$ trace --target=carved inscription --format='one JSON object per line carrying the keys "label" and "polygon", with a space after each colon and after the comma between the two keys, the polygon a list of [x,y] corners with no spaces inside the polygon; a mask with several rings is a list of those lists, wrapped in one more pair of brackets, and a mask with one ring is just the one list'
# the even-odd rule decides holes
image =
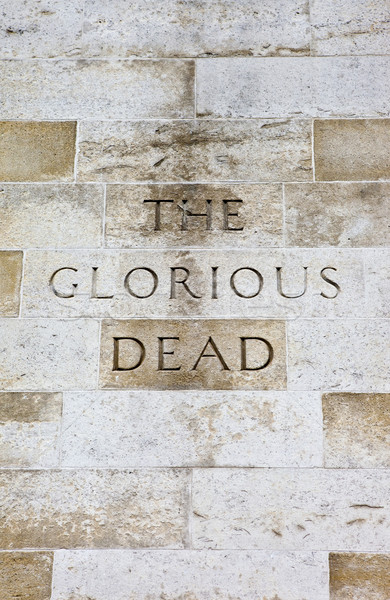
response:
{"label": "carved inscription", "polygon": [[[168,298],[172,300],[189,297],[195,299],[208,298],[218,300],[221,288],[240,298],[247,299],[255,298],[262,292],[265,280],[259,269],[252,266],[243,266],[236,269],[226,276],[226,268],[224,278],[219,277],[219,266],[212,266],[207,269],[200,283],[198,274],[193,273],[183,262],[183,266],[168,266],[158,270],[147,266],[134,267],[121,277],[122,283],[116,294],[126,293],[133,298],[144,299],[152,297],[161,286],[165,290],[169,289]],[[273,288],[279,296],[288,299],[301,298],[308,291],[308,267],[304,266],[289,270],[277,265],[273,270],[273,279],[268,276],[267,285]],[[53,294],[58,297],[67,299],[76,297],[80,281],[77,275],[78,269],[72,266],[63,266],[53,272],[49,280],[49,286]],[[326,282],[319,294],[325,299],[335,299],[341,291],[341,285],[332,278],[337,271],[337,267],[327,266],[320,269],[316,276],[317,282]],[[108,300],[114,297],[114,293],[104,292],[99,288],[98,279],[99,267],[95,266],[90,269],[89,277],[83,279],[83,289],[89,288],[89,299],[102,300]],[[284,287],[284,275],[288,278],[293,280],[296,290],[287,292]],[[69,271],[76,274],[73,279],[69,281]]]}
{"label": "carved inscription", "polygon": [[243,247],[274,247],[282,245],[282,221],[283,217],[282,200],[282,186],[278,184],[192,184],[119,185],[114,184],[107,187],[106,241],[108,247],[186,247],[225,247],[238,242]]}
{"label": "carved inscription", "polygon": [[285,389],[286,381],[285,346],[285,325],[282,321],[178,319],[170,320],[103,321],[100,372],[100,383],[103,388],[200,389]]}

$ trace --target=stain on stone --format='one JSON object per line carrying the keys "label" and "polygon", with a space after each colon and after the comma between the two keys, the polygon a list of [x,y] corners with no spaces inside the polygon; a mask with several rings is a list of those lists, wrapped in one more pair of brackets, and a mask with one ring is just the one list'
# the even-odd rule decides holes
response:
{"label": "stain on stone", "polygon": [[331,553],[329,556],[330,578],[330,600],[388,600],[390,587],[390,554],[348,553]]}
{"label": "stain on stone", "polygon": [[[272,121],[273,127],[263,128],[269,121],[251,120],[202,120],[198,119],[153,123],[143,121],[127,123],[119,121],[108,124],[85,122],[81,125],[80,132],[79,174],[82,181],[98,181],[103,180],[115,182],[157,181],[192,181],[198,179],[205,181],[305,181],[311,179],[311,137],[309,121]],[[158,169],[154,165],[163,159]]]}
{"label": "stain on stone", "polygon": [[50,600],[51,596],[52,568],[53,568],[53,552],[2,552],[0,555],[0,587],[2,600]]}
{"label": "stain on stone", "polygon": [[76,122],[68,122],[8,121],[0,122],[0,180],[12,182],[25,181],[70,181],[73,177],[73,171],[75,154]]}

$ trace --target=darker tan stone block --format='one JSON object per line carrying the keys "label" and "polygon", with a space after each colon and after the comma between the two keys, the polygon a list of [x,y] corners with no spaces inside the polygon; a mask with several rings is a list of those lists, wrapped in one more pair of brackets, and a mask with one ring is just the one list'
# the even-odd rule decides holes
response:
{"label": "darker tan stone block", "polygon": [[303,184],[286,184],[285,189],[286,215],[285,219],[286,227],[286,246],[315,247],[331,246],[346,247],[390,247],[390,183],[348,183],[344,182],[330,183],[318,183]]}
{"label": "darker tan stone block", "polygon": [[0,316],[7,316],[11,317],[18,316],[20,299],[20,290],[22,275],[23,252],[19,251],[0,251]]}
{"label": "darker tan stone block", "polygon": [[329,555],[330,578],[330,600],[388,600],[390,587],[390,554],[375,554],[333,553]]}
{"label": "darker tan stone block", "polygon": [[390,179],[390,119],[339,119],[335,120],[314,120],[314,146],[315,176],[317,181],[379,180]]}
{"label": "darker tan stone block", "polygon": [[51,587],[53,560],[53,552],[5,552],[0,554],[0,588],[2,600],[50,600],[51,596]]}
{"label": "darker tan stone block", "polygon": [[330,393],[324,395],[322,400],[325,434],[324,446],[326,467],[353,468],[363,467],[368,468],[390,467],[390,394],[378,394]]}
{"label": "darker tan stone block", "polygon": [[60,419],[62,411],[62,393],[18,392],[0,392],[0,422],[22,422],[26,423],[39,422],[54,422]]}
{"label": "darker tan stone block", "polygon": [[227,319],[223,320],[192,319],[162,320],[137,320],[124,321],[104,320],[102,326],[100,372],[100,386],[104,388],[177,389],[286,389],[286,369],[285,324],[281,321]]}
{"label": "darker tan stone block", "polygon": [[0,180],[13,182],[24,181],[50,181],[54,180],[67,181],[72,180],[74,164],[76,132],[76,122],[47,122],[5,121],[0,123]]}

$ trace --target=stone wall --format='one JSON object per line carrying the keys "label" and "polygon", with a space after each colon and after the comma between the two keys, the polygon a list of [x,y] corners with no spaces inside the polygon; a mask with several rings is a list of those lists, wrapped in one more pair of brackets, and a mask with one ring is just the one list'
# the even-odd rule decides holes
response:
{"label": "stone wall", "polygon": [[390,350],[390,118],[390,4],[386,1],[348,0],[3,0],[1,9],[0,220],[0,600],[390,600]]}

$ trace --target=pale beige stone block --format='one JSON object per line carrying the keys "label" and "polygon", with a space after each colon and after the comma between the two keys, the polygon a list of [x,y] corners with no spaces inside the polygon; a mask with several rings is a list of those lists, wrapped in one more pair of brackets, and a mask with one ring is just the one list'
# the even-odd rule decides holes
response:
{"label": "pale beige stone block", "polygon": [[303,319],[293,322],[288,322],[288,340],[289,362],[288,374],[289,390],[319,389],[332,391],[379,392],[390,392],[389,370],[390,352],[389,342],[390,330],[390,321],[379,319],[310,320]]}
{"label": "pale beige stone block", "polygon": [[163,392],[130,392],[105,391],[93,392],[65,393],[62,444],[62,467],[118,467],[217,466],[308,467],[322,465],[322,419],[319,393],[255,392]]}
{"label": "pale beige stone block", "polygon": [[330,600],[361,600],[365,599],[376,600],[387,600],[390,587],[390,554],[375,554],[361,553],[357,554],[349,553],[330,553],[329,558],[330,582]]}
{"label": "pale beige stone block", "polygon": [[[25,263],[22,310],[23,317],[78,317],[82,316],[119,318],[128,317],[223,317],[279,318],[361,316],[362,306],[366,303],[365,282],[362,255],[351,250],[322,249],[249,249],[241,250],[237,248],[226,250],[205,250],[177,251],[169,250],[39,251],[27,251]],[[377,296],[366,295],[372,315],[382,316],[382,307],[386,298],[378,291]]]}
{"label": "pale beige stone block", "polygon": [[323,553],[278,553],[254,551],[196,551],[192,550],[170,551],[141,550],[81,551],[68,551],[58,550],[56,554],[53,579],[53,591],[52,600],[84,600],[89,597],[95,600],[107,600],[115,589],[115,600],[127,600],[132,597],[142,600],[181,599],[212,600],[252,600],[256,598],[270,598],[282,600],[300,600],[305,597],[317,600],[328,600],[327,554]]}
{"label": "pale beige stone block", "polygon": [[2,3],[2,27],[0,33],[0,58],[33,58],[40,57],[73,56],[79,54],[81,47],[83,16],[83,0],[67,0],[66,3],[60,0],[45,0],[45,2],[30,0],[13,0]]}
{"label": "pale beige stone block", "polygon": [[292,117],[329,117],[334,116],[347,117],[381,117],[389,115],[388,99],[389,95],[390,57],[341,57],[318,58],[308,57],[284,58],[265,58],[256,61],[246,58],[218,58],[213,60],[201,59],[197,60],[197,116],[204,117],[238,118],[243,117],[271,118]]}
{"label": "pale beige stone block", "polygon": [[[71,181],[73,177],[76,136],[76,122],[24,121],[2,121],[0,125],[0,181]],[[5,86],[7,97],[14,110],[17,105],[14,94]],[[7,118],[6,110],[2,109],[2,117]],[[17,61],[21,68],[24,68],[22,61]],[[46,112],[42,117],[47,118]],[[47,111],[47,103],[44,107]]]}
{"label": "pale beige stone block", "polygon": [[324,439],[325,467],[333,468],[375,468],[390,467],[390,394],[365,394],[336,393],[323,395]]}
{"label": "pale beige stone block", "polygon": [[51,600],[51,590],[53,563],[53,552],[0,552],[0,587],[2,600],[13,600],[17,599],[26,600]]}
{"label": "pale beige stone block", "polygon": [[59,437],[61,424],[62,406],[62,394],[5,392],[0,392],[0,467],[54,467],[59,465]]}
{"label": "pale beige stone block", "polygon": [[0,189],[0,247],[73,247],[99,247],[102,243],[103,204],[103,187],[98,185],[46,184],[1,184]]}
{"label": "pale beige stone block", "polygon": [[297,246],[316,247],[320,246],[361,247],[390,246],[390,228],[388,223],[390,210],[390,183],[357,183],[341,182],[335,183],[285,184],[285,192],[286,213],[285,220],[286,242],[288,246]]}
{"label": "pale beige stone block", "polygon": [[334,551],[342,547],[354,551],[381,551],[390,549],[387,521],[389,517],[388,492],[390,481],[390,470],[269,469],[195,469],[193,475],[193,540],[195,548],[280,550],[327,550]]}
{"label": "pale beige stone block", "polygon": [[[173,184],[163,185],[114,185],[107,185],[105,238],[107,246],[113,248],[135,248],[152,247],[159,248],[188,246],[213,248],[233,246],[248,247],[283,246],[282,222],[283,217],[282,196],[282,186],[275,184],[253,184],[209,185],[193,184],[177,185]],[[189,213],[205,214],[205,217],[191,217]]]}
{"label": "pale beige stone block", "polygon": [[136,319],[132,320],[106,320],[102,321],[100,368],[100,388],[165,389],[286,389],[285,323],[281,321],[213,319],[181,319],[149,320]]}
{"label": "pale beige stone block", "polygon": [[364,251],[364,258],[366,277],[367,299],[368,297],[367,310],[367,314],[371,316],[375,315],[379,317],[390,318],[390,249],[372,249]]}
{"label": "pale beige stone block", "polygon": [[165,547],[182,548],[187,536],[188,471],[173,470],[111,471],[88,470],[4,471],[0,473],[1,491],[1,502],[5,512],[5,517],[0,526],[0,543],[3,548],[66,548]]}
{"label": "pale beige stone block", "polygon": [[312,32],[311,53],[315,55],[348,55],[387,54],[390,43],[389,4],[380,0],[360,0],[331,2],[320,0],[312,0],[310,10]]}
{"label": "pale beige stone block", "polygon": [[204,56],[255,56],[302,55],[309,54],[310,47],[309,9],[307,0],[224,0],[200,0],[181,2],[177,0],[161,0],[156,6],[145,0],[138,0],[130,4],[125,0],[118,0],[114,3],[107,0],[87,0],[85,7],[84,36],[84,52],[91,56],[143,56],[147,57]]}
{"label": "pale beige stone block", "polygon": [[92,320],[84,320],[0,319],[0,353],[2,358],[0,370],[0,384],[3,390],[30,391],[40,390],[55,391],[63,389],[90,389],[95,387],[96,383],[98,355],[98,336],[99,324]]}
{"label": "pale beige stone block", "polygon": [[314,120],[314,147],[315,176],[318,181],[329,180],[382,180],[390,178],[390,119],[372,119],[350,120],[341,119],[337,120]]}
{"label": "pale beige stone block", "polygon": [[18,316],[19,312],[20,294],[20,289],[22,277],[23,253],[15,251],[0,251],[0,315],[4,317],[13,317]]}
{"label": "pale beige stone block", "polygon": [[2,119],[72,119],[95,118],[109,119],[130,118],[187,118],[193,116],[194,106],[194,62],[190,60],[92,60],[81,59],[77,60],[15,60],[3,61],[0,65],[2,84],[8,92],[3,98]]}
{"label": "pale beige stone block", "polygon": [[238,121],[218,120],[177,120],[173,121],[152,121],[82,122],[80,128],[78,175],[80,181],[135,182],[217,181],[312,181],[311,126],[310,121],[269,121],[247,120]]}

